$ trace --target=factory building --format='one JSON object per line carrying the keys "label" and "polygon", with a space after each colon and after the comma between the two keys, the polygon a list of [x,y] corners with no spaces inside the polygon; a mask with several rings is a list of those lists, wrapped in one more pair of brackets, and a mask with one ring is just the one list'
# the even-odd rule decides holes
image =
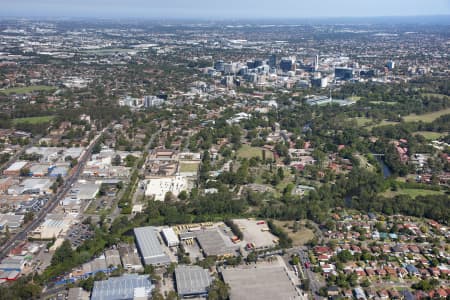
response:
{"label": "factory building", "polygon": [[158,231],[153,227],[149,226],[147,227],[143,227],[135,228],[134,232],[136,239],[137,246],[142,260],[145,265],[152,265],[157,266],[166,265],[170,263],[170,259],[168,255],[164,251],[162,247],[161,243],[158,237]]}

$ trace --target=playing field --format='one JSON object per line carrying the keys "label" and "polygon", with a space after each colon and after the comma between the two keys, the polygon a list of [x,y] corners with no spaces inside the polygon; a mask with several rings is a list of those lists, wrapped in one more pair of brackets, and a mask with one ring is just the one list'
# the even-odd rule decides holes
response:
{"label": "playing field", "polygon": [[189,173],[193,172],[197,172],[199,163],[181,163],[180,166],[180,172],[189,172]]}
{"label": "playing field", "polygon": [[447,109],[434,112],[421,115],[412,114],[404,117],[402,118],[407,122],[416,122],[421,121],[427,123],[433,122],[433,121],[442,116],[448,114],[450,114],[450,108],[447,108]]}
{"label": "playing field", "polygon": [[381,101],[370,101],[371,104],[378,104],[383,105],[381,104],[388,105],[394,105],[398,102]]}
{"label": "playing field", "polygon": [[415,135],[421,135],[426,138],[424,139],[431,140],[436,140],[442,137],[447,135],[449,133],[443,133],[428,131],[417,131],[419,132],[414,132]]}
{"label": "playing field", "polygon": [[448,96],[443,94],[431,93],[426,93],[422,94],[423,96],[434,97],[441,99],[448,98],[450,97]]}
{"label": "playing field", "polygon": [[353,101],[358,101],[362,98],[358,96],[350,96],[352,97],[348,97],[347,99]]}
{"label": "playing field", "polygon": [[387,125],[394,125],[399,123],[397,122],[385,120],[382,120],[382,121],[378,123],[373,119],[365,117],[354,117],[356,118],[351,118],[356,121],[358,126],[361,127],[365,127],[370,130],[375,127],[377,127]]}
{"label": "playing field", "polygon": [[38,124],[45,123],[52,121],[54,118],[54,116],[38,116],[40,117],[35,117],[19,118],[13,119],[13,122],[14,124],[23,123]]}
{"label": "playing field", "polygon": [[55,87],[39,85],[37,85],[35,86],[21,87],[5,89],[6,90],[0,90],[0,93],[7,94],[5,95],[18,94],[23,94],[32,92],[37,91],[49,91],[57,89]]}
{"label": "playing field", "polygon": [[[258,157],[262,160],[262,152],[263,148],[257,147],[253,147],[245,144],[238,150],[237,155],[240,158],[245,158],[249,159],[253,157]],[[273,155],[271,151],[267,150],[266,151],[266,159],[273,159]]]}
{"label": "playing field", "polygon": [[408,195],[412,198],[414,198],[418,196],[437,195],[441,195],[445,194],[441,191],[438,191],[422,189],[410,189],[406,188],[408,189],[399,189],[396,191],[387,191],[383,193],[382,192],[382,196],[389,197],[394,197],[398,195]]}

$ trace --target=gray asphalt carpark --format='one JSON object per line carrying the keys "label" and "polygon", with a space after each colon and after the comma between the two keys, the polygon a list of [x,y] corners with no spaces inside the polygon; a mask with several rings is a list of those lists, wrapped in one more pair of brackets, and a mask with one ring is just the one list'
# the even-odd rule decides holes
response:
{"label": "gray asphalt carpark", "polygon": [[224,280],[230,287],[230,300],[271,300],[275,299],[280,300],[287,300],[302,299],[299,291],[289,277],[284,267],[278,265],[259,267],[253,265],[243,267],[223,269],[221,273]]}
{"label": "gray asphalt carpark", "polygon": [[92,238],[92,237],[94,233],[90,229],[89,225],[80,223],[82,224],[77,224],[72,227],[67,233],[67,234],[66,238],[70,241],[72,246],[76,248],[77,247],[81,245],[85,240]]}

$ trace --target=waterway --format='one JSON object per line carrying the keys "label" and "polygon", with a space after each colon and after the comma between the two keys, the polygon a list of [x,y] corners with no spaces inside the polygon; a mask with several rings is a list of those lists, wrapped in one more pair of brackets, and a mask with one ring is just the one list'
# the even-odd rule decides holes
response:
{"label": "waterway", "polygon": [[392,174],[392,172],[390,168],[385,164],[383,157],[378,155],[374,155],[374,156],[381,166],[382,167],[382,171],[384,179],[385,179],[389,178]]}

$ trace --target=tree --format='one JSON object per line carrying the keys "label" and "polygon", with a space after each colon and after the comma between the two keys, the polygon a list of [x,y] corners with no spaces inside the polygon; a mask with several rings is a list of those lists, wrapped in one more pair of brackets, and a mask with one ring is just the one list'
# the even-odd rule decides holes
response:
{"label": "tree", "polygon": [[306,278],[302,280],[302,289],[306,291],[309,291],[310,289],[310,283],[309,279]]}
{"label": "tree", "polygon": [[166,300],[176,300],[180,299],[180,298],[176,292],[174,291],[169,291],[166,297]]}
{"label": "tree", "polygon": [[69,240],[65,239],[59,248],[57,248],[51,260],[51,265],[55,265],[66,262],[66,261],[70,261],[73,259],[74,255],[71,245]]}
{"label": "tree", "polygon": [[30,176],[30,169],[26,167],[24,169],[23,167],[20,171],[20,176],[25,177]]}
{"label": "tree", "polygon": [[152,291],[152,295],[151,299],[154,300],[164,300],[164,296],[161,294],[159,290],[155,289]]}
{"label": "tree", "polygon": [[92,277],[88,277],[88,278],[81,280],[78,283],[79,287],[83,288],[86,291],[91,292],[93,288],[94,284],[94,278]]}
{"label": "tree", "polygon": [[34,216],[34,212],[27,212],[24,217],[24,223],[28,223],[29,221],[33,220]]}
{"label": "tree", "polygon": [[112,161],[112,165],[115,166],[119,166],[121,163],[121,159],[120,155],[116,155],[116,157],[115,155]]}
{"label": "tree", "polygon": [[256,263],[257,261],[257,257],[256,253],[252,251],[253,252],[248,253],[247,258],[248,259],[246,259],[248,263],[254,263],[252,262]]}
{"label": "tree", "polygon": [[342,250],[344,251],[340,251],[337,255],[337,258],[339,261],[344,263],[349,261],[353,259],[353,257],[350,251],[348,250]]}
{"label": "tree", "polygon": [[169,191],[167,192],[166,193],[164,198],[164,202],[169,203],[175,200],[176,198],[174,194],[170,191]]}
{"label": "tree", "polygon": [[78,164],[78,160],[77,159],[73,159],[70,163],[70,167],[72,168],[76,166]]}
{"label": "tree", "polygon": [[9,240],[9,239],[11,236],[10,229],[9,231],[9,227],[7,224],[5,227],[5,235],[7,240]]}
{"label": "tree", "polygon": [[215,279],[212,284],[208,290],[208,300],[227,300],[229,297],[229,293],[230,287],[219,279]]}
{"label": "tree", "polygon": [[100,142],[98,142],[93,146],[92,151],[93,154],[97,154],[100,153],[101,149],[101,146]]}
{"label": "tree", "polygon": [[179,199],[183,201],[187,199],[188,197],[187,191],[184,190],[180,192],[178,196]]}

